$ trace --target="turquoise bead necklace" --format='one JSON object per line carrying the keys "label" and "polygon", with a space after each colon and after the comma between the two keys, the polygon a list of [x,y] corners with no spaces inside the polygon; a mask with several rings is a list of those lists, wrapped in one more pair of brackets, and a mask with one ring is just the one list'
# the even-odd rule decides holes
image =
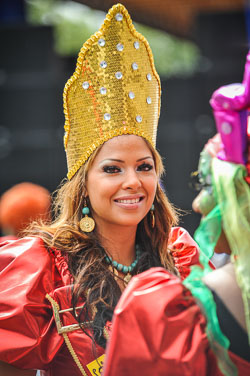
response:
{"label": "turquoise bead necklace", "polygon": [[107,263],[108,264],[113,266],[116,270],[121,272],[124,274],[131,273],[135,268],[138,263],[138,261],[140,257],[141,252],[140,251],[139,245],[136,245],[136,257],[134,261],[132,262],[130,266],[126,266],[113,260],[111,256],[105,256],[105,260]]}

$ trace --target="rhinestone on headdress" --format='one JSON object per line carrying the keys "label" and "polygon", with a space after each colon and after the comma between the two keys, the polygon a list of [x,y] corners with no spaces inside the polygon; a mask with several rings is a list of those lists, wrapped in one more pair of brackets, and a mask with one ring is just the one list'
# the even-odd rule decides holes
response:
{"label": "rhinestone on headdress", "polygon": [[111,119],[111,115],[109,113],[105,113],[104,115],[104,119],[108,121],[109,120]]}
{"label": "rhinestone on headdress", "polygon": [[123,51],[124,47],[122,43],[118,43],[116,47],[118,51]]}
{"label": "rhinestone on headdress", "polygon": [[140,45],[138,41],[135,41],[134,43],[134,47],[135,49],[139,49]]}
{"label": "rhinestone on headdress", "polygon": [[101,61],[100,65],[102,69],[103,68],[106,68],[107,66],[107,62],[105,61]]}
{"label": "rhinestone on headdress", "polygon": [[101,37],[98,41],[98,44],[102,47],[106,46],[105,45],[105,40],[102,38]]}
{"label": "rhinestone on headdress", "polygon": [[118,21],[122,21],[123,17],[124,16],[120,13],[117,13],[115,16],[116,20]]}
{"label": "rhinestone on headdress", "polygon": [[133,64],[132,62],[132,68],[133,70],[137,70],[138,69],[138,65],[135,61]]}
{"label": "rhinestone on headdress", "polygon": [[[117,4],[112,7],[99,31],[92,36],[83,46],[80,51],[75,72],[65,85],[64,94],[65,131],[64,144],[67,156],[68,172],[68,179],[72,178],[79,169],[88,159],[92,155],[93,151],[105,142],[114,137],[125,134],[133,134],[144,138],[154,147],[156,143],[156,134],[160,110],[160,95],[161,91],[159,77],[155,69],[152,53],[146,39],[135,30],[128,12],[123,5]],[[148,100],[150,96],[152,103],[149,107]]]}
{"label": "rhinestone on headdress", "polygon": [[149,105],[150,103],[151,105],[152,101],[151,97],[147,97],[147,98],[146,100]]}
{"label": "rhinestone on headdress", "polygon": [[115,76],[118,80],[122,78],[122,73],[121,72],[117,72],[116,71]]}
{"label": "rhinestone on headdress", "polygon": [[101,87],[100,89],[100,93],[103,95],[105,95],[107,93],[107,89],[105,87]]}
{"label": "rhinestone on headdress", "polygon": [[89,87],[89,83],[90,82],[87,81],[83,82],[82,86],[84,90],[87,90]]}

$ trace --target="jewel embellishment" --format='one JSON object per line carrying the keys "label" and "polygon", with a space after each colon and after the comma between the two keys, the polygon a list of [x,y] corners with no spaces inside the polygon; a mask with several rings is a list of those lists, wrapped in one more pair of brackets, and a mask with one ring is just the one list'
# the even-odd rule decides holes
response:
{"label": "jewel embellishment", "polygon": [[221,129],[224,134],[230,134],[232,132],[232,128],[231,124],[227,122],[223,122],[221,125]]}
{"label": "jewel embellishment", "polygon": [[134,62],[133,64],[132,62],[132,68],[133,70],[137,70],[138,68],[138,64]]}
{"label": "jewel embellishment", "polygon": [[130,99],[134,99],[135,97],[135,96],[134,92],[130,91],[129,94],[128,94]]}
{"label": "jewel embellishment", "polygon": [[82,86],[84,90],[87,90],[89,87],[89,83],[90,82],[87,81],[83,82]]}
{"label": "jewel embellishment", "polygon": [[135,49],[139,49],[140,45],[138,41],[135,41],[134,43],[134,47]]}
{"label": "jewel embellishment", "polygon": [[150,73],[148,73],[147,76],[147,80],[150,81],[152,80],[152,77]]}
{"label": "jewel embellishment", "polygon": [[115,76],[117,79],[121,79],[122,77],[122,73],[121,72],[117,72],[116,71]]}
{"label": "jewel embellishment", "polygon": [[107,62],[106,61],[102,61],[100,64],[101,68],[104,68],[104,70],[107,66]]}
{"label": "jewel embellishment", "polygon": [[147,98],[146,100],[149,105],[150,103],[151,105],[152,101],[151,97],[147,97]]}
{"label": "jewel embellishment", "polygon": [[106,42],[105,41],[103,38],[99,39],[98,42],[99,46],[104,47]]}
{"label": "jewel embellishment", "polygon": [[142,121],[142,116],[138,115],[136,117],[136,121],[139,123],[143,122]]}
{"label": "jewel embellishment", "polygon": [[107,93],[107,89],[105,87],[101,87],[100,89],[100,93],[103,95],[105,95]]}
{"label": "jewel embellishment", "polygon": [[107,121],[111,119],[111,115],[109,113],[105,113],[104,115],[104,119]]}
{"label": "jewel embellishment", "polygon": [[119,52],[123,51],[124,47],[122,43],[118,43],[116,47],[118,51],[121,51]]}
{"label": "jewel embellishment", "polygon": [[124,16],[120,13],[117,13],[115,17],[117,21],[122,21],[123,17]]}

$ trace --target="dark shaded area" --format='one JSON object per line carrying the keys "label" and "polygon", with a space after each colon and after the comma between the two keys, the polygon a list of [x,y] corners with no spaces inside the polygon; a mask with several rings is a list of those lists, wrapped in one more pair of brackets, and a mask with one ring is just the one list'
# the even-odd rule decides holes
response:
{"label": "dark shaded area", "polygon": [[[0,194],[18,182],[29,181],[46,186],[52,193],[66,174],[66,161],[63,145],[63,128],[64,122],[62,100],[62,94],[65,83],[75,69],[76,58],[63,58],[56,55],[53,49],[53,33],[51,27],[32,27],[19,20],[18,22],[2,23],[0,29],[1,56],[0,63],[0,101],[1,105],[0,118]],[[191,78],[172,78],[162,82],[162,109],[159,127],[157,146],[165,161],[166,173],[164,184],[171,201],[180,208],[191,211],[191,203],[195,195],[188,186],[190,172],[196,169],[200,152],[207,139],[215,134],[215,126],[209,100],[214,90],[222,85],[242,81],[245,59],[248,48],[244,13],[204,14],[198,17],[195,25],[194,38],[201,49],[203,57],[198,72]],[[181,224],[192,233],[199,223],[199,216],[193,213],[183,217]]]}

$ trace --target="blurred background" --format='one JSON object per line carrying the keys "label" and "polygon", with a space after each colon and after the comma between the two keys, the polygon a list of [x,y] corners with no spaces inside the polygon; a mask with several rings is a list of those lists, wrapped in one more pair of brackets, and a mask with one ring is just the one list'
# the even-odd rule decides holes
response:
{"label": "blurred background", "polygon": [[[52,193],[66,175],[66,160],[63,145],[63,129],[64,123],[62,97],[64,85],[75,69],[77,54],[83,42],[100,27],[107,11],[117,1],[105,0],[82,0],[74,1],[52,0],[0,0],[0,7],[0,195],[12,186],[20,182],[27,181],[42,185]],[[205,142],[216,133],[215,124],[209,101],[212,94],[219,86],[242,81],[246,55],[248,50],[249,6],[247,1],[239,0],[123,0],[122,2],[127,8],[138,30],[148,39],[154,54],[156,66],[162,82],[162,106],[157,140],[157,147],[163,157],[166,170],[164,185],[170,199],[175,205],[189,213],[182,217],[181,223],[192,235],[199,222],[200,217],[191,211],[191,203],[196,194],[189,187],[190,173],[197,169],[199,154]]]}

